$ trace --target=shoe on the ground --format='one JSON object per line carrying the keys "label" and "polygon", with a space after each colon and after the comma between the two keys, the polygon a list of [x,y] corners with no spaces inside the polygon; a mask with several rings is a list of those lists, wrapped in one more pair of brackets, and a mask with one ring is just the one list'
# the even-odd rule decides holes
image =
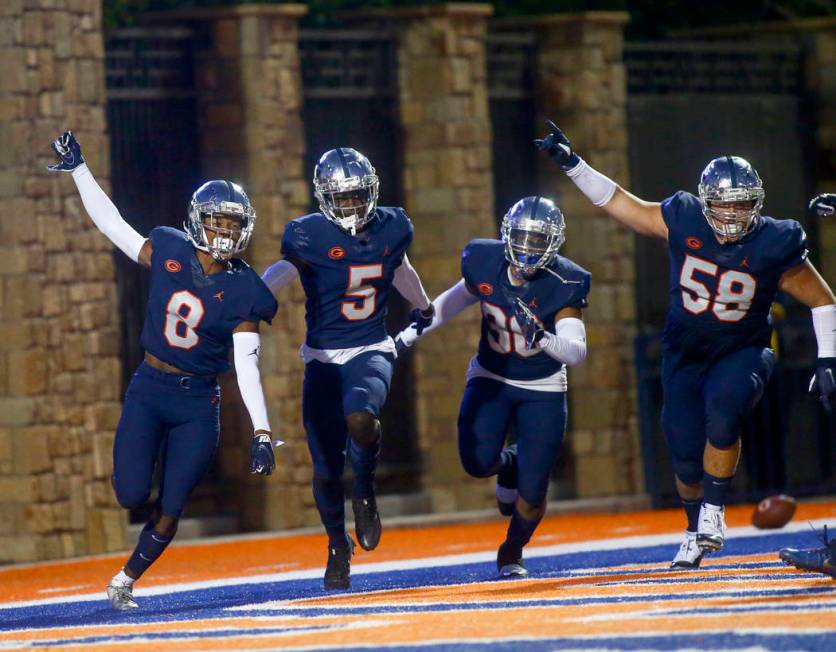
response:
{"label": "shoe on the ground", "polygon": [[697,535],[696,539],[697,545],[703,552],[715,552],[723,549],[726,531],[726,526],[724,516],[724,508],[703,503],[700,510]]}
{"label": "shoe on the ground", "polygon": [[803,549],[787,548],[779,550],[779,558],[787,564],[794,566],[800,570],[810,571],[822,573],[836,579],[836,539],[828,539],[826,525],[821,539],[825,543],[823,547],[812,549]]}
{"label": "shoe on the ground", "polygon": [[344,547],[334,547],[329,544],[328,551],[328,558],[324,578],[324,588],[327,590],[345,590],[350,588],[350,562],[354,549],[354,541],[348,536],[346,537],[347,545]]}
{"label": "shoe on the ground", "polygon": [[515,444],[504,448],[503,455],[511,455],[511,464],[504,465],[501,471],[497,474],[496,491],[497,505],[500,512],[503,516],[512,516],[518,495],[518,476],[517,453],[517,445]]}
{"label": "shoe on the ground", "polygon": [[111,582],[107,587],[106,592],[112,608],[116,610],[122,611],[139,608],[139,606],[134,599],[132,593],[132,585],[123,584]]}
{"label": "shoe on the ground", "polygon": [[497,567],[500,578],[527,577],[528,572],[523,563],[522,556],[522,548],[512,545],[506,541],[500,545],[497,555]]}
{"label": "shoe on the ground", "polygon": [[358,542],[363,549],[369,551],[373,550],[378,546],[381,536],[382,528],[375,497],[371,496],[364,498],[353,498],[352,502],[355,524],[355,532]]}
{"label": "shoe on the ground", "polygon": [[681,544],[679,549],[671,564],[671,568],[676,569],[693,569],[698,568],[705,553],[698,546],[696,542],[697,534],[698,533],[686,530],[684,539]]}

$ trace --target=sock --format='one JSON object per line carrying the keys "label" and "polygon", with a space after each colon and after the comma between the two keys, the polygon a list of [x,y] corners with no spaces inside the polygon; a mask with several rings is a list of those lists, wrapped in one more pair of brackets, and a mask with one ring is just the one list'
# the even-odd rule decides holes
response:
{"label": "sock", "polygon": [[506,538],[507,542],[520,548],[524,547],[530,540],[541,519],[531,520],[523,518],[515,508],[508,527]]}
{"label": "sock", "polygon": [[124,568],[112,578],[111,583],[126,586],[132,586],[135,580],[129,576],[125,573]]}
{"label": "sock", "polygon": [[346,538],[344,506],[345,497],[342,479],[329,479],[313,478],[313,494],[320,517],[329,539],[329,547],[344,547],[348,545]]}
{"label": "sock", "polygon": [[366,498],[374,495],[374,486],[373,482],[380,450],[380,438],[370,447],[362,447],[349,436],[348,447],[354,478],[352,489],[353,498]]}
{"label": "sock", "polygon": [[682,504],[687,516],[687,530],[691,532],[697,532],[698,526],[699,515],[702,502],[701,498],[691,500],[681,499]]}
{"label": "sock", "polygon": [[130,569],[136,578],[140,578],[145,571],[158,559],[172,539],[166,538],[153,531],[153,524],[149,521],[141,531],[137,545],[132,555],[126,564],[126,568]]}
{"label": "sock", "polygon": [[703,502],[720,507],[724,506],[726,502],[726,496],[733,476],[723,478],[717,477],[705,472],[703,482],[704,493]]}

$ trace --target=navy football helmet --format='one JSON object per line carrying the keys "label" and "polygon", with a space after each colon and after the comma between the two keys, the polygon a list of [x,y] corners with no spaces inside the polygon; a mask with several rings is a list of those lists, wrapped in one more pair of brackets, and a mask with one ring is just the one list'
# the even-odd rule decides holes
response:
{"label": "navy football helmet", "polygon": [[[252,235],[256,218],[256,213],[241,185],[224,180],[213,180],[205,183],[194,192],[189,205],[188,218],[184,223],[184,228],[191,242],[197,249],[209,253],[218,261],[225,261],[246,248]],[[237,218],[240,222],[240,228],[230,228],[217,223],[217,216]],[[213,234],[211,241],[207,233],[207,227]]]}
{"label": "navy football helmet", "polygon": [[501,237],[505,245],[505,257],[513,266],[526,275],[530,275],[545,267],[550,263],[565,240],[565,222],[561,210],[549,199],[538,196],[530,196],[522,199],[515,203],[504,216],[501,226]]}
{"label": "navy football helmet", "polygon": [[365,227],[373,218],[378,199],[379,179],[374,168],[364,155],[352,148],[336,148],[328,151],[322,155],[314,169],[313,185],[320,209],[325,216],[343,230],[354,235]]}
{"label": "navy football helmet", "polygon": [[758,223],[765,195],[761,179],[756,171],[745,159],[735,156],[725,156],[712,159],[702,173],[698,191],[703,204],[703,213],[718,240],[722,244],[737,241],[753,230]]}

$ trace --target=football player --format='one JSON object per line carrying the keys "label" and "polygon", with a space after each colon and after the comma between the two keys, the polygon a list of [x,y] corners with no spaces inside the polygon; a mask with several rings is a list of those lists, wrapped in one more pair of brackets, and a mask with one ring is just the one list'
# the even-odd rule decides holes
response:
{"label": "football player", "polygon": [[787,548],[779,550],[779,558],[787,564],[794,566],[800,570],[822,573],[836,579],[836,539],[828,538],[827,526],[825,526],[821,538],[823,546],[815,549],[803,549]]}
{"label": "football player", "polygon": [[[585,330],[581,315],[590,289],[590,273],[557,253],[565,238],[565,223],[560,209],[548,198],[533,196],[519,200],[503,217],[500,240],[482,239],[472,240],[463,251],[461,265],[463,279],[434,299],[435,319],[422,330],[424,334],[438,328],[468,306],[479,302],[482,314],[480,348],[468,367],[466,386],[458,418],[458,446],[463,467],[468,474],[479,478],[497,475],[496,494],[500,513],[511,517],[505,541],[498,547],[497,566],[500,577],[527,576],[522,552],[545,513],[550,474],[560,450],[566,426],[566,367],[580,364],[586,357]],[[410,346],[422,333],[415,323],[396,336],[398,346]],[[504,446],[510,426],[517,435],[515,444]]]}
{"label": "football player", "polygon": [[704,554],[723,548],[726,530],[724,508],[728,488],[739,459],[741,421],[759,399],[773,369],[775,357],[770,345],[769,309],[779,289],[810,307],[819,350],[814,384],[825,404],[836,391],[831,376],[836,368],[836,304],[833,293],[808,259],[805,232],[796,220],[777,220],[761,214],[765,191],[759,175],[747,161],[737,156],[722,156],[709,161],[700,178],[697,196],[681,190],[659,204],[639,199],[587,164],[573,149],[568,138],[550,121],[550,133],[534,143],[551,156],[588,199],[622,224],[643,235],[668,241],[670,260],[670,305],[663,336],[663,427],[671,453],[677,488],[687,515],[687,528],[681,546],[672,563],[673,568],[697,568]]}
{"label": "football player", "polygon": [[150,496],[154,468],[160,454],[160,484],[151,519],[145,525],[132,555],[106,588],[113,609],[126,610],[139,607],[132,596],[133,584],[157,560],[174,537],[186,500],[211,463],[218,445],[220,391],[216,376],[228,369],[231,347],[240,391],[253,423],[254,433],[250,453],[250,471],[268,475],[275,469],[272,437],[258,369],[260,321],[270,322],[277,312],[277,302],[256,273],[235,255],[243,251],[252,237],[256,214],[241,186],[217,179],[203,184],[192,196],[183,231],[167,227],[155,227],[145,239],[125,221],[96,181],[82,157],[80,145],[70,131],[65,133],[51,145],[61,160],[49,170],[71,172],[87,212],[100,231],[131,259],[150,270],[150,291],[142,334],[144,358],[129,384],[115,438],[112,483],[118,501],[126,510],[143,506]]}
{"label": "football player", "polygon": [[262,278],[274,293],[299,277],[306,295],[306,339],[299,352],[305,363],[303,394],[303,419],[313,463],[313,495],[329,540],[324,585],[326,589],[347,589],[350,585],[350,560],[355,545],[345,529],[343,474],[347,454],[354,474],[352,494],[356,539],[364,550],[374,550],[382,535],[373,482],[381,441],[381,428],[378,416],[388,394],[396,354],[394,342],[385,331],[388,297],[393,286],[419,310],[419,324],[430,323],[432,308],[420,280],[405,254],[413,238],[413,226],[403,209],[377,206],[379,179],[368,158],[352,148],[338,148],[325,152],[315,166],[313,184],[320,211],[289,221],[284,232],[281,247],[282,259],[267,269]]}

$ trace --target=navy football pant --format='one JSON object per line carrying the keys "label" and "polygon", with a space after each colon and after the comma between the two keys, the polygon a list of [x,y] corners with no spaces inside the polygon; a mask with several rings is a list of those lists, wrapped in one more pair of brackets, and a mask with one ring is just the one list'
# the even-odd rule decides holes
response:
{"label": "navy football pant", "polygon": [[664,403],[662,411],[662,425],[671,451],[674,472],[681,481],[687,484],[697,484],[703,480],[703,455],[706,441],[719,448],[726,448],[735,444],[740,435],[743,419],[762,396],[775,364],[775,354],[770,348],[750,347],[728,355],[708,366],[700,363],[675,365],[671,358],[664,356],[662,372]]}
{"label": "navy football pant", "polygon": [[[370,413],[377,418],[389,392],[393,370],[394,356],[376,350],[359,355],[342,365],[312,361],[306,365],[303,387],[303,420],[313,464],[313,493],[323,524],[333,542],[344,537],[344,495],[342,483],[348,435],[346,416],[357,413]],[[377,455],[377,449],[365,451],[357,446],[351,446],[351,462],[355,477],[355,497],[360,497],[364,490],[369,492]]]}
{"label": "navy football pant", "polygon": [[156,370],[143,362],[134,375],[126,392],[123,410],[116,433],[113,452],[114,459],[113,484],[119,504],[128,509],[139,507],[148,500],[156,461],[160,459],[160,496],[162,514],[178,519],[190,494],[210,465],[218,445],[219,429],[220,390],[214,378],[185,377]]}
{"label": "navy football pant", "polygon": [[512,426],[517,436],[518,493],[531,506],[541,506],[546,500],[550,476],[562,444],[566,426],[567,412],[565,392],[545,392],[517,388],[489,378],[473,378],[467,383],[458,419],[458,441],[461,460],[466,473],[476,477],[486,477],[497,473],[501,466],[501,454],[508,431]]}

